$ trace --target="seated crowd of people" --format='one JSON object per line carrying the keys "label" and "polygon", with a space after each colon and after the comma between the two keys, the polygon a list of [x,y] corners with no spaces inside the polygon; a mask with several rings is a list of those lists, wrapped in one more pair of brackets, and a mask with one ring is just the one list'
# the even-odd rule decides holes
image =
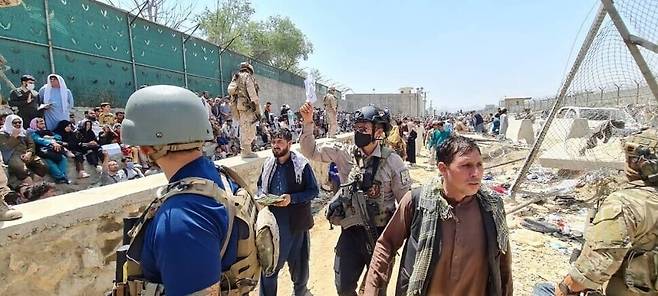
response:
{"label": "seated crowd of people", "polygon": [[[88,186],[107,185],[141,177],[155,171],[148,171],[149,165],[137,148],[121,145],[120,130],[124,115],[121,111],[112,113],[110,103],[103,103],[102,106],[85,111],[83,120],[76,121],[74,113],[70,113],[70,119],[59,121],[54,128],[47,127],[45,119],[38,114],[28,121],[15,114],[5,114],[0,116],[0,151],[7,173],[9,186],[14,192],[5,200],[11,204],[18,204],[51,196],[59,192],[54,184],[71,184],[74,179],[86,179],[94,175],[98,178],[96,182],[90,182]],[[119,149],[114,151],[103,147]],[[72,162],[74,166],[68,166]]]}

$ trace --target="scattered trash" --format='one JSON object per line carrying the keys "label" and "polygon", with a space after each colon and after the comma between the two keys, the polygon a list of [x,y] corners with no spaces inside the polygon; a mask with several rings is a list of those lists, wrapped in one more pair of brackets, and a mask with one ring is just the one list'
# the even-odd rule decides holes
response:
{"label": "scattered trash", "polygon": [[579,182],[579,180],[573,179],[567,179],[569,180],[564,180],[559,183],[555,186],[551,187],[548,191],[548,192],[552,192],[553,194],[560,195],[567,195],[575,190]]}
{"label": "scattered trash", "polygon": [[497,193],[503,195],[507,195],[508,189],[503,186],[505,185],[498,185],[491,187],[491,191],[492,190]]}
{"label": "scattered trash", "polygon": [[574,196],[568,195],[559,195],[555,197],[554,200],[556,204],[562,207],[568,207],[578,202],[577,201]]}
{"label": "scattered trash", "polygon": [[597,170],[595,171],[589,172],[584,175],[580,180],[579,188],[585,185],[594,183],[600,180],[607,178],[611,175],[609,170]]}
{"label": "scattered trash", "polygon": [[557,226],[552,223],[546,221],[531,219],[533,218],[524,218],[520,225],[530,230],[543,233],[552,233],[559,232],[560,230]]}
{"label": "scattered trash", "polygon": [[556,242],[555,241],[547,243],[548,246],[557,251],[565,255],[570,254],[569,246],[568,246],[561,242]]}
{"label": "scattered trash", "polygon": [[524,218],[520,225],[530,230],[542,233],[550,234],[565,237],[579,241],[582,241],[583,235],[582,231],[573,229],[573,228],[568,221],[558,214],[553,213],[543,218],[536,219],[530,218]]}
{"label": "scattered trash", "polygon": [[533,181],[546,184],[554,180],[556,177],[555,173],[553,173],[550,169],[542,168],[537,168],[533,170],[527,175],[527,179]]}
{"label": "scattered trash", "polygon": [[483,180],[488,181],[494,180],[494,178],[493,173],[492,175],[489,171],[487,174],[483,176]]}

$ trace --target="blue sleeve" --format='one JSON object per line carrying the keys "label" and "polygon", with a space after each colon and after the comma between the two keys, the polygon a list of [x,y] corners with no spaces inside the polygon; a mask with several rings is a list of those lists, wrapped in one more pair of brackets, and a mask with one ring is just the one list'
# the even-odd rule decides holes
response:
{"label": "blue sleeve", "polygon": [[41,146],[48,146],[52,143],[51,142],[50,140],[47,140],[40,136],[35,132],[33,132],[32,131],[31,136],[36,145]]}
{"label": "blue sleeve", "polygon": [[202,290],[220,281],[222,268],[220,257],[221,248],[227,228],[228,219],[226,209],[215,201],[203,197],[189,196],[180,196],[166,202],[166,208],[161,208],[162,212],[161,219],[158,219],[153,246],[153,252],[157,268],[168,295],[185,295]]}
{"label": "blue sleeve", "polygon": [[296,193],[291,193],[291,203],[296,204],[304,203],[313,199],[319,195],[319,190],[315,176],[311,168],[310,164],[306,164],[303,172],[302,179],[305,185],[304,191]]}

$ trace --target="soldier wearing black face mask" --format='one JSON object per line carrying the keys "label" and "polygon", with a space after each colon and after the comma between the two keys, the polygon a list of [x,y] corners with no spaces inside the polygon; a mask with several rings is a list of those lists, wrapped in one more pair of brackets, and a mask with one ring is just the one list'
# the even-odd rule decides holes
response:
{"label": "soldier wearing black face mask", "polygon": [[331,203],[327,212],[327,217],[331,224],[341,226],[341,234],[335,249],[336,255],[334,264],[336,289],[339,296],[348,295],[356,295],[358,281],[364,269],[369,264],[375,242],[394,213],[396,203],[410,190],[411,180],[408,169],[399,155],[381,143],[391,128],[389,114],[373,106],[363,107],[354,113],[354,146],[335,142],[316,144],[313,134],[313,106],[308,102],[299,109],[303,119],[303,129],[300,138],[301,152],[306,158],[327,163],[335,163],[341,180],[343,184]]}

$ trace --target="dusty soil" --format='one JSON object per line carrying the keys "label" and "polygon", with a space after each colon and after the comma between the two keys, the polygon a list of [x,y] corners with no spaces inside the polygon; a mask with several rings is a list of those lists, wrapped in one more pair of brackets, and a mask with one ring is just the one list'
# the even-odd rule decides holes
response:
{"label": "dusty soil", "polygon": [[[575,198],[571,204],[566,206],[557,205],[551,198],[541,205],[534,204],[518,212],[507,217],[510,230],[511,249],[513,256],[514,295],[532,295],[532,286],[539,282],[559,282],[569,269],[569,260],[572,250],[580,247],[580,243],[576,240],[561,236],[544,234],[523,228],[520,223],[524,217],[540,218],[545,217],[552,213],[564,220],[573,229],[583,231],[587,213],[588,204],[583,202],[595,195],[597,187],[594,181],[584,179],[584,173],[564,172],[552,171],[553,179],[540,182],[527,182],[524,188],[535,192],[554,186],[563,180],[583,178],[585,185],[569,192],[568,196]],[[326,195],[315,202],[315,225],[311,232],[310,277],[308,287],[314,295],[335,295],[333,263],[334,257],[334,247],[340,233],[340,228],[329,229],[329,225],[322,213],[328,197]],[[512,183],[524,161],[490,169],[491,180],[485,181],[485,187]],[[426,151],[418,159],[418,164],[410,169],[416,187],[437,174],[437,170],[427,164]],[[485,167],[526,156],[525,151],[511,150],[486,160]],[[280,272],[278,289],[279,295],[292,295],[292,284],[286,267]],[[524,202],[524,197],[517,197],[517,201],[508,200],[504,201],[508,210]],[[389,284],[388,295],[393,295],[395,282]],[[613,172],[612,179],[621,180],[621,176]],[[396,279],[398,267],[396,263],[395,274],[392,278]]]}

